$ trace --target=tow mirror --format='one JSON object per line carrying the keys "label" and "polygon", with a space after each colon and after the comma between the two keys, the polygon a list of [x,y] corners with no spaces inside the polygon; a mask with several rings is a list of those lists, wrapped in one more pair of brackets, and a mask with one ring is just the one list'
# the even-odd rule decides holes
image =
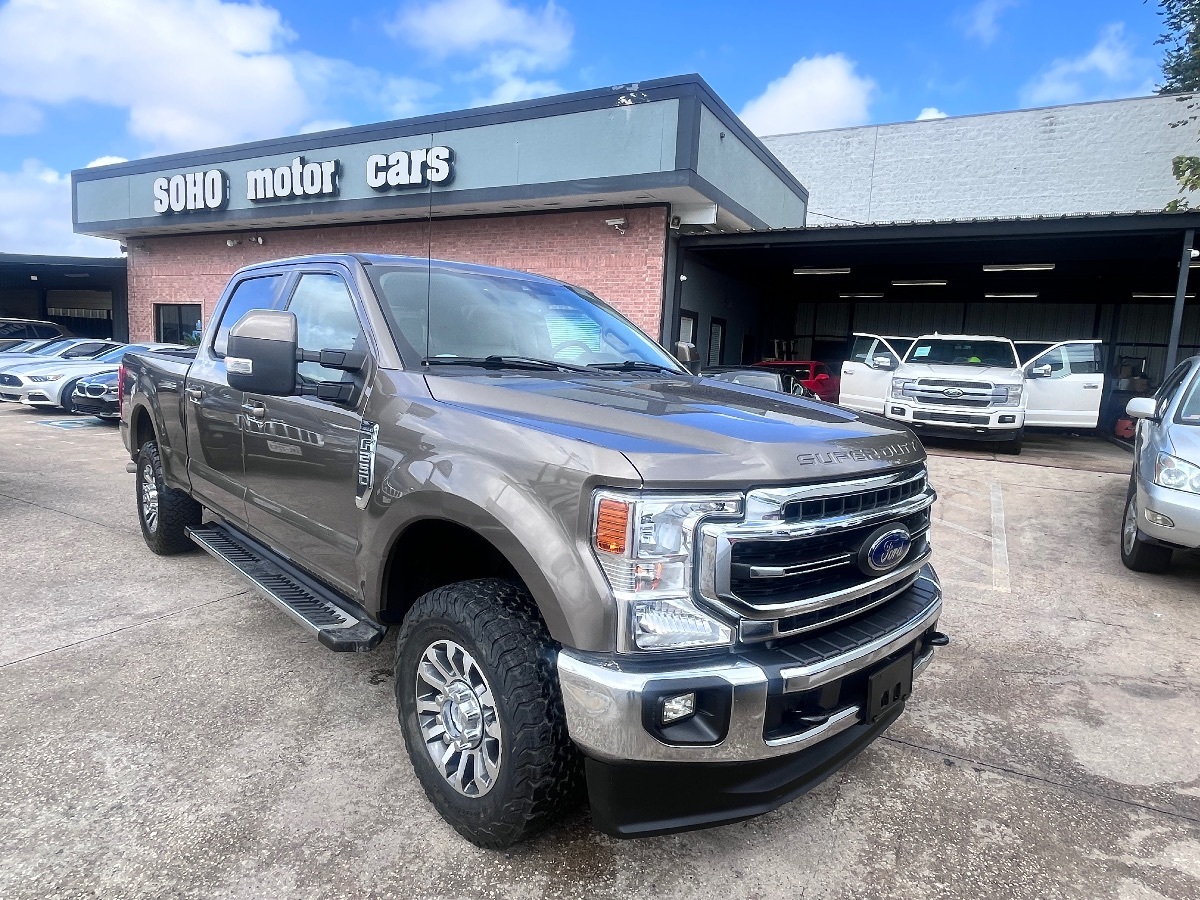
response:
{"label": "tow mirror", "polygon": [[1040,366],[1032,367],[1029,371],[1029,377],[1042,378],[1047,378],[1052,376],[1052,366],[1048,363]]}
{"label": "tow mirror", "polygon": [[896,362],[890,355],[880,355],[874,357],[871,363],[871,367],[877,369],[891,370],[896,368]]}
{"label": "tow mirror", "polygon": [[269,396],[288,396],[295,393],[297,365],[297,325],[295,315],[291,312],[259,309],[249,311],[230,329],[225,363],[228,383],[235,390]]}
{"label": "tow mirror", "polygon": [[699,358],[697,349],[693,343],[682,341],[676,342],[675,357],[692,375],[699,375]]}
{"label": "tow mirror", "polygon": [[1157,411],[1157,404],[1153,397],[1135,397],[1130,399],[1127,405],[1126,410],[1127,415],[1134,419],[1140,419],[1155,420],[1158,418]]}

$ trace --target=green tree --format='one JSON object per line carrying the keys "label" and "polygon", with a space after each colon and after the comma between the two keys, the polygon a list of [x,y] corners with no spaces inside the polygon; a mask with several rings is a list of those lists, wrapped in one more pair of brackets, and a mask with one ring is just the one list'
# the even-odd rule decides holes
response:
{"label": "green tree", "polygon": [[[1159,94],[1183,94],[1200,91],[1200,0],[1159,0],[1159,10],[1166,31],[1155,41],[1166,48],[1162,64],[1163,83],[1156,89]],[[1180,187],[1179,194],[1188,194],[1200,189],[1200,157],[1180,155],[1172,159],[1172,172]],[[1191,97],[1180,97],[1188,112],[1186,117],[1170,124],[1172,128],[1189,125],[1197,120],[1196,103]],[[1164,209],[1169,212],[1191,209],[1187,196],[1172,199]]]}

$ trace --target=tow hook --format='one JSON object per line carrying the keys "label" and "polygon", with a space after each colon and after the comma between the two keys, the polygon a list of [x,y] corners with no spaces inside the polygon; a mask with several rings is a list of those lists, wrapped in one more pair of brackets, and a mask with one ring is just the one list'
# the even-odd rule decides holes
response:
{"label": "tow hook", "polygon": [[930,646],[941,647],[948,645],[950,642],[950,638],[947,634],[939,632],[933,632],[925,638],[925,643]]}
{"label": "tow hook", "polygon": [[135,461],[127,462],[125,469],[127,473],[132,474],[136,474],[137,470],[137,465]]}

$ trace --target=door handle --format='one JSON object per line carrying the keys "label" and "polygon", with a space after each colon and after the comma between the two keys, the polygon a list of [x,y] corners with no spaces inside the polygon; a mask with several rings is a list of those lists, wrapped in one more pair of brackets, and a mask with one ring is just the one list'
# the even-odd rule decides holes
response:
{"label": "door handle", "polygon": [[250,416],[256,419],[263,419],[266,414],[266,409],[263,404],[254,402],[248,402],[241,405],[241,409]]}
{"label": "door handle", "polygon": [[203,393],[203,389],[198,387],[189,387],[185,388],[186,395],[193,401],[198,402],[202,399]]}
{"label": "door handle", "polygon": [[1083,385],[1083,389],[1088,390],[1099,390],[1101,386],[1097,384],[1089,384],[1091,383]]}

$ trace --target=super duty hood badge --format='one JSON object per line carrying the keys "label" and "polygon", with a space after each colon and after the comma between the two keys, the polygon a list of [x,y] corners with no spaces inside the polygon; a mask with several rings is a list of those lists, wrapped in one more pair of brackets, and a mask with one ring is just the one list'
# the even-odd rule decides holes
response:
{"label": "super duty hood badge", "polygon": [[799,454],[796,460],[803,466],[837,464],[848,462],[905,460],[911,457],[915,460],[921,458],[921,449],[918,441],[914,440],[885,445],[880,447],[858,448]]}

